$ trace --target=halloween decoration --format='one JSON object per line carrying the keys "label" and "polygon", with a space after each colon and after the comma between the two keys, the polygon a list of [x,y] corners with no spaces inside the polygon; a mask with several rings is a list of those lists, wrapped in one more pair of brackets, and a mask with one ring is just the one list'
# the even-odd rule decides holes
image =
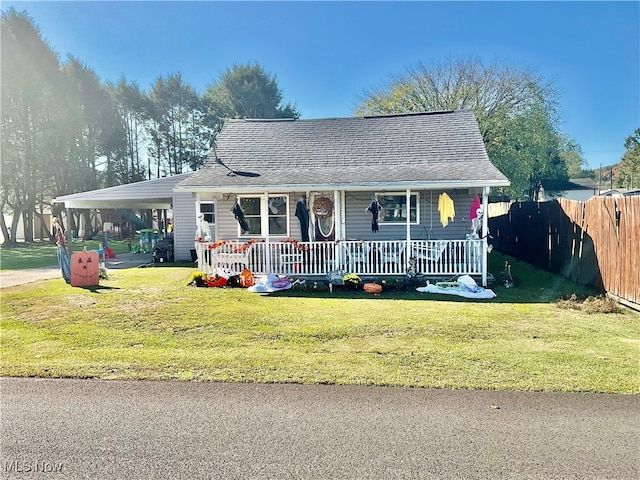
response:
{"label": "halloween decoration", "polygon": [[253,286],[255,283],[255,278],[251,271],[248,269],[244,269],[240,274],[240,286],[247,288]]}
{"label": "halloween decoration", "polygon": [[99,254],[95,251],[82,251],[71,255],[71,285],[75,287],[97,286],[99,283]]}
{"label": "halloween decoration", "polygon": [[57,248],[57,261],[60,268],[62,276],[66,283],[70,283],[71,272],[70,267],[70,262],[65,245],[65,235],[63,229],[56,216],[53,219],[53,230],[55,231],[55,235]]}
{"label": "halloween decoration", "polygon": [[475,195],[475,197],[471,205],[469,214],[469,218],[471,222],[478,216],[478,209],[482,208],[481,207],[481,204],[480,199],[478,195]]}
{"label": "halloween decoration", "polygon": [[378,217],[379,213],[383,208],[375,195],[371,203],[367,208],[366,211],[368,211],[372,214],[372,218],[371,227],[373,234],[379,231]]}
{"label": "halloween decoration", "polygon": [[292,282],[288,277],[281,277],[271,274],[267,275],[262,277],[252,286],[248,288],[249,291],[255,293],[270,293],[282,290],[290,289],[291,287],[303,283],[299,280]]}
{"label": "halloween decoration", "polygon": [[440,214],[440,221],[444,229],[449,223],[449,218],[452,222],[455,217],[455,208],[454,203],[447,193],[443,193],[439,195],[438,204],[438,210]]}
{"label": "halloween decoration", "polygon": [[375,294],[380,294],[382,291],[382,286],[378,284],[374,283],[367,283],[363,285],[363,290],[368,293]]}
{"label": "halloween decoration", "polygon": [[505,264],[503,272],[501,272],[503,276],[503,283],[506,289],[507,288],[512,288],[515,286],[515,282],[512,276],[511,271],[511,265],[507,262],[509,261],[505,261]]}
{"label": "halloween decoration", "polygon": [[227,278],[220,276],[216,274],[216,275],[208,277],[206,281],[206,282],[209,287],[223,287],[227,285]]}
{"label": "halloween decoration", "polygon": [[315,217],[315,239],[318,241],[335,240],[334,217],[334,203],[332,199],[325,195],[321,194],[316,194],[313,202],[312,211]]}
{"label": "halloween decoration", "polygon": [[482,230],[482,224],[484,212],[482,207],[479,207],[476,212],[476,217],[472,221],[472,238],[481,238]]}
{"label": "halloween decoration", "polygon": [[204,218],[204,214],[198,214],[198,225],[195,236],[195,240],[199,242],[208,242],[212,240],[209,224]]}
{"label": "halloween decoration", "polygon": [[309,211],[306,205],[304,197],[300,197],[297,202],[296,207],[295,216],[299,219],[301,232],[302,241],[307,242],[310,240],[309,235]]}
{"label": "halloween decoration", "polygon": [[416,290],[422,293],[435,293],[462,296],[466,298],[489,299],[494,298],[497,296],[493,290],[478,286],[471,276],[465,275],[458,277],[457,281],[449,282],[442,281],[432,284],[427,281],[427,285],[424,287],[417,287]]}
{"label": "halloween decoration", "polygon": [[242,234],[248,233],[250,229],[249,225],[245,217],[244,212],[239,202],[236,198],[236,201],[232,211],[234,215],[240,226]]}

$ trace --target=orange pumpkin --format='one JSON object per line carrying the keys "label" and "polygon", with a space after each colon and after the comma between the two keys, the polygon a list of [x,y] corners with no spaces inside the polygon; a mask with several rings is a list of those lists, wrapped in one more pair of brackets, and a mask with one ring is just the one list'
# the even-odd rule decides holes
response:
{"label": "orange pumpkin", "polygon": [[248,269],[244,269],[240,274],[240,285],[245,288],[252,287],[255,283],[255,278],[251,271]]}
{"label": "orange pumpkin", "polygon": [[364,291],[369,293],[376,294],[380,294],[382,291],[382,286],[378,284],[374,283],[365,283],[363,287]]}
{"label": "orange pumpkin", "polygon": [[71,280],[71,285],[75,287],[96,286],[99,284],[99,257],[98,252],[92,251],[83,251],[71,255]]}

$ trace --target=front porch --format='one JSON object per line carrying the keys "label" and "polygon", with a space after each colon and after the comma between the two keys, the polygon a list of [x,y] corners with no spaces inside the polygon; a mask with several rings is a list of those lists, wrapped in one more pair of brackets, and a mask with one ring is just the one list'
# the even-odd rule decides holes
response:
{"label": "front porch", "polygon": [[237,271],[247,268],[256,275],[269,274],[309,277],[324,277],[330,272],[338,269],[364,276],[396,276],[413,274],[438,277],[464,275],[482,276],[482,281],[486,286],[486,239],[468,239],[461,240],[398,240],[386,241],[364,240],[347,240],[316,242],[301,242],[291,239],[279,241],[268,241],[264,239],[254,239],[244,243],[235,241],[195,242],[199,270],[212,276],[221,267]]}

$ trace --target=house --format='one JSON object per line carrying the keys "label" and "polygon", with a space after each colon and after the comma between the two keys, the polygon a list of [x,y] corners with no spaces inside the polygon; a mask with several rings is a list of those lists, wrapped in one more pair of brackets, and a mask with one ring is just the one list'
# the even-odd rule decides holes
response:
{"label": "house", "polygon": [[[325,275],[336,269],[367,276],[421,274],[444,277],[465,274],[481,276],[484,286],[487,281],[487,215],[488,197],[491,187],[508,186],[509,180],[489,161],[475,117],[470,110],[381,116],[319,119],[227,120],[205,166],[175,184],[174,195],[193,195],[199,224],[195,243],[193,230],[186,246],[187,233],[176,239],[176,257],[184,256],[188,247],[197,251],[199,269],[214,274],[219,267],[248,268],[256,274],[270,273],[306,276]],[[174,207],[176,233],[180,230],[179,214],[191,214]]]}
{"label": "house", "polygon": [[604,190],[599,194],[602,196],[624,197],[627,196],[640,196],[640,189],[617,188],[615,189]]}
{"label": "house", "polygon": [[571,200],[582,201],[586,201],[590,198],[599,194],[599,188],[595,181],[591,178],[573,178],[565,181],[551,180],[542,181],[542,186],[544,190],[540,201],[546,201],[561,198],[565,198]]}

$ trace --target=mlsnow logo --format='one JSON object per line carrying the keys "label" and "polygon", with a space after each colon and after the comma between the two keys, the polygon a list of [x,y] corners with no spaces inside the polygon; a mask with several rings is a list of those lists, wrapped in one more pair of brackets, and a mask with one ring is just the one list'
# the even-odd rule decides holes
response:
{"label": "mlsnow logo", "polygon": [[63,469],[63,463],[53,462],[49,462],[38,459],[33,460],[6,460],[2,462],[2,471],[8,473],[12,472],[17,473],[62,473]]}

